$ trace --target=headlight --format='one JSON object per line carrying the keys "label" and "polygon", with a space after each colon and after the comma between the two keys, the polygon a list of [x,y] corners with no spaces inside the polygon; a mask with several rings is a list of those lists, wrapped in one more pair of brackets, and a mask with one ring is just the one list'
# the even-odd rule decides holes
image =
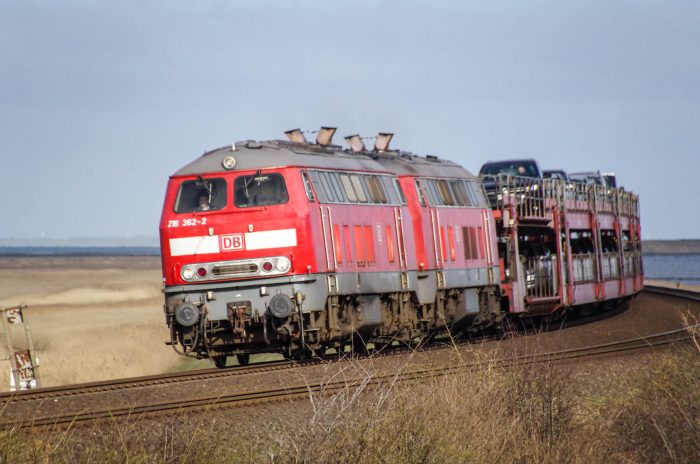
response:
{"label": "headlight", "polygon": [[186,280],[190,280],[194,278],[195,272],[192,268],[188,267],[184,267],[181,272],[182,277]]}
{"label": "headlight", "polygon": [[291,262],[287,258],[283,257],[276,259],[275,266],[276,270],[281,273],[285,273],[288,272],[291,266]]}

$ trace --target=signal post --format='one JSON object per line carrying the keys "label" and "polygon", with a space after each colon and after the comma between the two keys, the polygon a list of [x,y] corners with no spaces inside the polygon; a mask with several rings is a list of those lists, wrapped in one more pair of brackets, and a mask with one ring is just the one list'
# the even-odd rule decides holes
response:
{"label": "signal post", "polygon": [[[38,361],[34,351],[33,342],[29,325],[25,320],[24,311],[27,307],[26,304],[14,307],[6,308],[0,308],[0,319],[2,320],[3,330],[6,340],[7,351],[11,369],[11,375],[15,390],[29,389],[39,387],[39,382]],[[27,350],[15,350],[12,338],[11,325],[22,324],[24,328]]]}

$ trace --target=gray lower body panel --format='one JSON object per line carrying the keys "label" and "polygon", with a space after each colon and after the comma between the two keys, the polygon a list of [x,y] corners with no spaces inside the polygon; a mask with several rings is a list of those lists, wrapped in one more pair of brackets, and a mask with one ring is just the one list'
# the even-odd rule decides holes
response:
{"label": "gray lower body panel", "polygon": [[[345,295],[374,295],[401,292],[414,292],[420,304],[430,304],[435,302],[438,288],[471,288],[498,284],[498,267],[493,267],[490,273],[488,268],[430,271],[405,271],[403,280],[400,272],[375,272],[328,274],[314,274],[228,282],[215,282],[204,284],[173,286],[165,288],[166,305],[176,301],[186,301],[204,305],[208,321],[224,320],[228,318],[227,308],[229,304],[248,302],[254,314],[262,316],[266,312],[271,298],[277,294],[284,294],[291,298],[299,291],[303,297],[302,312],[321,311],[325,309],[328,296],[332,294]],[[471,312],[469,308],[474,307],[475,292],[468,292],[466,312]]]}

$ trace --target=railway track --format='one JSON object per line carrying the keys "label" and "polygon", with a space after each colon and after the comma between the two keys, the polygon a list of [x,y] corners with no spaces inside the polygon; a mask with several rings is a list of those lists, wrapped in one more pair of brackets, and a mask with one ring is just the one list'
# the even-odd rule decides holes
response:
{"label": "railway track", "polygon": [[[196,380],[221,379],[255,373],[271,372],[280,370],[313,366],[318,364],[345,361],[348,357],[312,358],[299,361],[284,360],[264,362],[241,366],[234,366],[224,369],[215,368],[164,374],[135,377],[26,390],[18,392],[0,392],[0,406],[4,403],[11,402],[33,401],[101,393],[143,387],[181,383]],[[432,345],[420,345],[421,351],[428,351],[448,349],[455,345],[459,346],[503,339],[501,335],[490,335],[450,341],[449,343],[436,343]],[[380,357],[404,354],[416,348],[412,346],[396,346],[371,352],[365,356],[355,354],[356,360],[365,357]],[[601,317],[589,318],[568,322],[565,326],[570,327],[601,319]],[[526,334],[534,330],[531,328],[513,329],[507,335]],[[560,329],[560,326],[541,326],[534,329],[538,332]],[[621,311],[615,310],[603,315],[610,318]]]}
{"label": "railway track", "polygon": [[259,389],[226,395],[206,396],[197,398],[156,402],[140,406],[104,409],[61,415],[31,418],[31,420],[0,424],[2,428],[18,427],[24,428],[73,425],[83,423],[148,414],[157,414],[177,412],[198,408],[213,408],[237,406],[267,402],[305,398],[314,393],[332,394],[346,389],[373,388],[392,382],[414,382],[427,380],[448,375],[474,371],[488,367],[509,368],[546,363],[557,363],[574,361],[579,359],[649,349],[687,342],[693,339],[688,330],[700,328],[699,324],[692,327],[620,341],[572,349],[498,359],[482,362],[463,363],[455,366],[437,367],[402,371],[354,378],[337,381],[325,381],[266,389]]}
{"label": "railway track", "polygon": [[[97,420],[152,413],[165,413],[194,408],[232,406],[305,397],[314,392],[331,392],[344,388],[357,388],[362,379],[333,383],[325,383],[298,385],[266,390],[259,389],[226,395],[206,396],[191,399],[156,402],[138,406],[103,408],[62,415],[57,414],[10,422],[0,423],[0,428],[17,427],[43,427],[47,426],[86,423]],[[25,392],[0,394],[0,405],[33,400],[38,401],[76,395],[86,395],[110,391],[209,379],[216,379],[256,373],[310,366],[330,362],[321,360],[308,360],[304,362],[276,361],[221,370],[213,369],[133,378],[41,389]],[[486,365],[506,368],[511,366],[553,362],[564,362],[581,358],[621,353],[685,342],[691,339],[687,328],[648,336],[587,347],[493,360]],[[369,384],[373,386],[381,385],[389,379],[408,382],[482,368],[485,363],[469,363],[455,366],[416,370],[397,374],[376,375],[371,378]],[[644,291],[691,300],[700,301],[700,295],[685,291],[660,287],[648,287]],[[408,352],[411,348],[376,353],[368,357],[377,357]],[[433,345],[421,349],[425,351],[454,349],[455,345]],[[494,339],[489,337],[462,341],[456,345]]]}
{"label": "railway track", "polygon": [[649,285],[645,285],[643,291],[656,294],[667,296],[672,296],[681,298],[693,301],[700,302],[700,293],[688,290],[676,288],[656,286]]}
{"label": "railway track", "polygon": [[[335,362],[346,359],[328,357],[323,359],[313,358],[300,361],[283,360],[257,363],[243,366],[234,366],[224,369],[215,368],[164,374],[143,376],[41,388],[16,392],[0,392],[0,404],[11,402],[34,401],[108,392],[143,387],[181,383],[196,380],[219,379],[257,373],[312,366],[325,362]],[[511,326],[508,336],[528,334],[534,331],[538,333],[568,327],[572,327],[612,317],[623,312],[625,308],[619,307],[611,311],[581,318],[552,324],[517,328]],[[449,349],[455,344],[459,346],[503,339],[503,335],[489,335],[487,336],[471,337],[467,339],[450,340],[448,344],[421,345],[421,350],[426,351]],[[371,352],[367,357],[374,357],[404,354],[413,350],[415,346],[400,346]]]}
{"label": "railway track", "polygon": [[260,372],[267,372],[298,367],[300,363],[285,360],[258,363],[250,365],[219,369],[215,368],[165,374],[153,375],[69,385],[42,388],[17,392],[6,392],[0,393],[0,403],[10,401],[14,402],[31,401],[106,392],[141,387],[179,383],[191,381],[194,379],[201,380],[222,378]]}

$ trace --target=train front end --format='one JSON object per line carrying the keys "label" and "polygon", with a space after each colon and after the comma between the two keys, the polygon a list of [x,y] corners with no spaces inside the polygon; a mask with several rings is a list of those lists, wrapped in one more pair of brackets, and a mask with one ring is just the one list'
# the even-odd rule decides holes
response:
{"label": "train front end", "polygon": [[164,311],[170,331],[170,343],[177,352],[199,358],[211,358],[219,368],[225,365],[227,357],[235,355],[244,363],[251,352],[291,352],[300,330],[299,313],[303,304],[320,305],[326,303],[313,301],[316,280],[313,275],[315,264],[312,248],[304,239],[310,237],[309,210],[299,169],[261,167],[261,151],[234,149],[220,149],[206,155],[177,172],[169,181],[160,226],[161,247],[165,300]]}

